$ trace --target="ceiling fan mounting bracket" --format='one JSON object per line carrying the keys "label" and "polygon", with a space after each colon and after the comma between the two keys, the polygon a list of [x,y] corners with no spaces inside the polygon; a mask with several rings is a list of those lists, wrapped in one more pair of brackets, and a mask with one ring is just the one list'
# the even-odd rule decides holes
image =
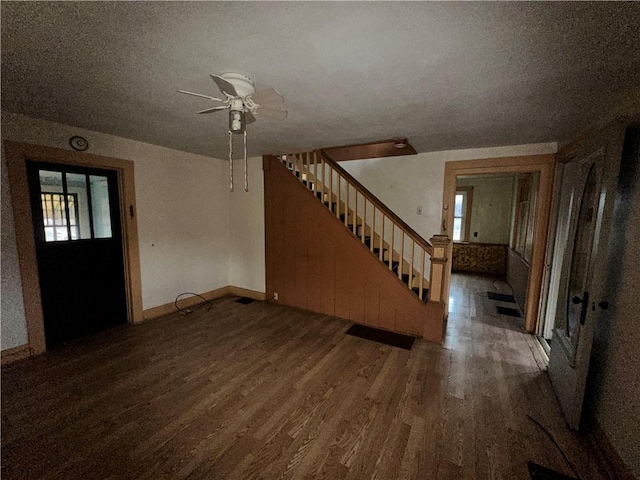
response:
{"label": "ceiling fan mounting bracket", "polygon": [[227,73],[224,73],[219,76],[231,83],[235,87],[236,91],[240,97],[245,97],[254,93],[255,93],[255,85],[252,79],[245,75],[238,73],[231,72]]}

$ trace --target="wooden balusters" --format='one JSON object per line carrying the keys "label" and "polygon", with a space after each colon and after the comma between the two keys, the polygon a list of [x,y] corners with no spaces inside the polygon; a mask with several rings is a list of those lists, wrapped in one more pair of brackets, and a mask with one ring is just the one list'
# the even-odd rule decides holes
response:
{"label": "wooden balusters", "polygon": [[318,181],[318,169],[317,156],[315,152],[311,153],[313,159],[314,171],[313,176],[314,174],[313,191],[314,195],[317,195]]}
{"label": "wooden balusters", "polygon": [[329,166],[329,178],[328,199],[328,207],[332,212],[333,191],[333,170],[331,166]]}
{"label": "wooden balusters", "polygon": [[419,283],[419,297],[422,301],[423,297],[424,281],[424,275],[425,255],[425,251],[422,247],[420,250],[421,259],[420,257],[420,263],[419,276],[420,274]]}
{"label": "wooden balusters", "polygon": [[388,266],[389,270],[392,270],[393,268],[394,239],[395,231],[395,225],[392,220],[391,225],[390,246],[389,252],[390,251],[388,262]]}
{"label": "wooden balusters", "polygon": [[336,199],[336,217],[339,219],[341,208],[340,210],[341,190],[341,176],[338,171],[337,173],[336,171],[337,177],[337,189],[336,187],[337,192]]}
{"label": "wooden balusters", "polygon": [[385,216],[383,212],[381,212],[381,222],[380,241],[379,248],[380,246],[379,255],[379,260],[383,262],[384,250],[384,232]]}
{"label": "wooden balusters", "polygon": [[414,259],[415,241],[412,239],[410,243],[409,266],[409,273],[408,284],[409,288],[413,288],[413,282],[414,274],[413,276],[414,268]]}
{"label": "wooden balusters", "polygon": [[354,202],[354,211],[352,229],[353,234],[357,237],[357,221],[358,215],[357,217],[358,196],[358,191],[356,190],[353,192],[355,193]]}
{"label": "wooden balusters", "polygon": [[399,256],[399,261],[398,274],[398,278],[402,280],[403,267],[404,259],[404,230],[400,229],[400,235]]}
{"label": "wooden balusters", "polygon": [[322,180],[321,201],[324,202],[325,200],[326,181],[325,172],[325,167],[326,163],[323,158],[322,161]]}
{"label": "wooden balusters", "polygon": [[346,181],[346,191],[345,210],[344,225],[348,227],[349,207],[349,195],[350,185],[348,181]]}
{"label": "wooden balusters", "polygon": [[363,210],[362,223],[361,236],[361,240],[363,244],[365,243],[366,229],[366,206],[367,202],[366,197],[363,196]]}
{"label": "wooden balusters", "polygon": [[372,217],[371,231],[370,238],[370,250],[372,253],[374,249],[375,237],[375,222],[376,208],[373,204]]}

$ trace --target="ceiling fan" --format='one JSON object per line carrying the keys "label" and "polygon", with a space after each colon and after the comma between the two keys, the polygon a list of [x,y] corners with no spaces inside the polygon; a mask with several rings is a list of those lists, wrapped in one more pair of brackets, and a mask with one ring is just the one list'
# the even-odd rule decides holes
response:
{"label": "ceiling fan", "polygon": [[281,120],[287,118],[287,110],[280,107],[285,103],[282,95],[274,89],[269,89],[256,92],[253,80],[249,77],[238,73],[226,73],[219,75],[209,74],[225,98],[220,98],[184,90],[177,90],[181,93],[204,98],[221,103],[216,106],[198,111],[197,114],[207,114],[225,110],[229,110],[229,150],[230,172],[230,190],[233,191],[233,134],[242,134],[244,138],[245,186],[245,192],[248,191],[247,164],[247,140],[246,125],[256,121],[256,116],[270,117]]}

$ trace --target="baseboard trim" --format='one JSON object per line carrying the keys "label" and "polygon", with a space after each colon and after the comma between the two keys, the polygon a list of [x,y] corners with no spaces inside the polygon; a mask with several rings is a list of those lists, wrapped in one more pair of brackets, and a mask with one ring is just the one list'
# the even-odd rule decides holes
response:
{"label": "baseboard trim", "polygon": [[619,455],[613,444],[593,414],[589,411],[585,416],[588,432],[592,439],[592,441],[600,452],[611,472],[614,480],[638,480],[623,460]]}
{"label": "baseboard trim", "polygon": [[266,300],[266,292],[260,292],[240,287],[233,286],[229,286],[229,295],[235,295],[250,298],[255,300],[262,301]]}
{"label": "baseboard trim", "polygon": [[[226,286],[207,292],[199,294],[207,300],[212,300],[223,297],[227,295],[231,295],[242,296],[262,301],[266,299],[266,293],[234,286]],[[151,308],[143,311],[143,319],[144,321],[161,317],[176,312],[175,302],[171,302],[166,304]],[[199,296],[189,296],[178,301],[179,308],[189,308],[204,302]]]}
{"label": "baseboard trim", "polygon": [[0,352],[0,364],[4,366],[5,365],[24,359],[30,357],[32,354],[29,344],[25,344],[19,346],[7,349]]}

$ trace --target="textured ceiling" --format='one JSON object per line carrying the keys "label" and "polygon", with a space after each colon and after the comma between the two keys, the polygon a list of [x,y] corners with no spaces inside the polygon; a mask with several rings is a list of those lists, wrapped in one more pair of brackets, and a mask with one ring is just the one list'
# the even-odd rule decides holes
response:
{"label": "textured ceiling", "polygon": [[250,2],[2,2],[2,109],[186,151],[227,158],[227,120],[225,114],[197,115],[193,112],[213,104],[207,100],[179,95],[177,88],[217,95],[217,89],[207,74],[234,71],[252,76],[258,89],[275,88],[285,96],[289,117],[283,121],[261,119],[248,127],[250,155],[301,150],[406,136],[418,152],[448,149],[556,141],[565,139],[605,115],[614,104],[636,102],[640,93],[640,3],[506,3],[396,2],[382,3]]}

